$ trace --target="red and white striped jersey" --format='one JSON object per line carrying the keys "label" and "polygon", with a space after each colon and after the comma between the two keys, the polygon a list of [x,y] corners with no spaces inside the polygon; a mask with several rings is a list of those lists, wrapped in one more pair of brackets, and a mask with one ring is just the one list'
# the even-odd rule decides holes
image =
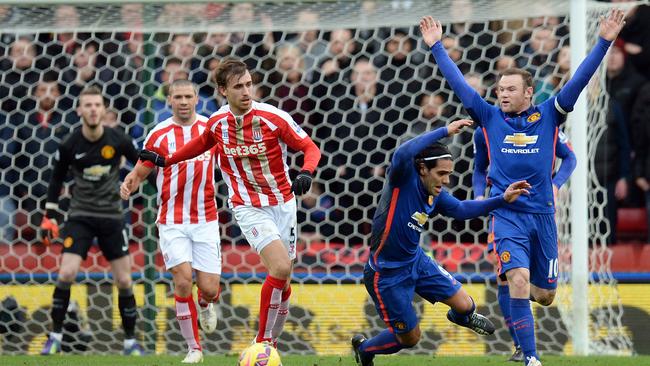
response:
{"label": "red and white striped jersey", "polygon": [[294,196],[291,190],[291,182],[288,171],[287,161],[287,145],[295,150],[302,150],[311,140],[289,114],[269,104],[253,102],[251,110],[243,116],[234,116],[228,105],[222,107],[209,118],[208,127],[217,142],[217,160],[229,192],[229,207],[244,205],[257,207],[274,206],[291,200]]}
{"label": "red and white striped jersey", "polygon": [[[217,220],[218,216],[216,208],[214,178],[215,147],[192,159],[163,168],[158,168],[157,175],[157,201],[159,206],[157,222],[161,224],[184,224],[203,223]],[[208,118],[197,114],[197,119],[194,124],[187,126],[182,126],[173,121],[171,117],[157,125],[148,135],[144,143],[145,149],[155,152],[163,156],[167,156],[179,149],[191,140],[200,136],[206,129]],[[156,167],[150,162],[143,162],[150,167]]]}

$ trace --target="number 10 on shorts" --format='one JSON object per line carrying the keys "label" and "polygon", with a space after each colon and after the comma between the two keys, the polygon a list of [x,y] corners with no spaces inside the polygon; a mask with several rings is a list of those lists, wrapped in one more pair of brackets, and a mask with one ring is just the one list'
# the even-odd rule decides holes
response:
{"label": "number 10 on shorts", "polygon": [[549,279],[557,277],[559,273],[559,263],[557,258],[549,260],[548,279],[549,277]]}

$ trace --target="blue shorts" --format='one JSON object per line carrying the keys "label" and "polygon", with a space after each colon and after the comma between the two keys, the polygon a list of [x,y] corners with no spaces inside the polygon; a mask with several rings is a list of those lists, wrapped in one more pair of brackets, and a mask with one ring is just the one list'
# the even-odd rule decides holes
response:
{"label": "blue shorts", "polygon": [[460,290],[461,284],[437,263],[423,253],[419,253],[417,260],[406,266],[393,269],[383,269],[379,272],[374,271],[367,263],[364,272],[364,280],[366,288],[374,302],[378,314],[384,321],[391,332],[401,334],[409,332],[417,326],[418,322],[417,315],[412,303],[415,293],[432,304],[450,298]]}
{"label": "blue shorts", "polygon": [[490,223],[490,232],[488,236],[488,243],[493,243],[498,256],[498,274],[503,275],[509,270],[515,268],[527,268],[530,272],[530,282],[535,286],[546,289],[555,289],[557,285],[557,278],[559,270],[557,232],[554,214],[536,214],[504,209],[499,209],[492,212]]}

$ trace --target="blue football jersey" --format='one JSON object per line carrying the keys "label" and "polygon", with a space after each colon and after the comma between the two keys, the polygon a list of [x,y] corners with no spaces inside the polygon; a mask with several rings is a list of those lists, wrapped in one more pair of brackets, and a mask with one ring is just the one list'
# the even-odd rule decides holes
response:
{"label": "blue football jersey", "polygon": [[598,41],[580,65],[573,76],[556,96],[519,114],[504,113],[496,106],[488,104],[464,79],[456,64],[451,60],[441,42],[437,42],[431,46],[431,51],[443,75],[473,119],[485,128],[487,134],[486,139],[489,147],[490,169],[488,177],[492,184],[491,195],[501,194],[513,181],[526,180],[532,185],[530,196],[520,197],[510,208],[520,211],[534,213],[554,213],[554,205],[551,176],[554,162],[555,147],[558,139],[558,127],[565,119],[566,113],[571,112],[581,92],[597,69],[612,42],[599,37]]}
{"label": "blue football jersey", "polygon": [[420,236],[429,217],[438,214],[463,219],[485,215],[490,211],[505,204],[503,195],[482,201],[460,201],[444,190],[435,197],[429,194],[423,184],[414,164],[414,156],[426,146],[442,138],[447,136],[446,126],[413,139],[398,148],[393,157],[387,175],[387,180],[373,219],[371,241],[370,264],[376,270],[401,267],[413,262],[422,250],[419,245]]}
{"label": "blue football jersey", "polygon": [[566,117],[554,104],[556,98],[552,98],[537,106],[532,106],[521,114],[504,113],[497,106],[491,105],[480,99],[475,99],[471,106],[465,106],[474,120],[483,126],[486,136],[490,166],[488,177],[492,185],[490,196],[498,195],[503,193],[511,183],[524,180],[531,184],[530,195],[521,197],[508,208],[533,213],[554,213],[554,205],[552,181],[559,127]]}

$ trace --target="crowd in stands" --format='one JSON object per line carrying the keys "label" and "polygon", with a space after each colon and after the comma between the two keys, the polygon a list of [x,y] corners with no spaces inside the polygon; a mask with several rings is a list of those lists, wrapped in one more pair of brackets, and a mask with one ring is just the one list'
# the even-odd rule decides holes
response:
{"label": "crowd in stands", "polygon": [[[36,228],[42,211],[53,157],[60,142],[78,122],[74,102],[84,86],[96,84],[103,89],[110,109],[105,124],[125,129],[139,144],[153,124],[172,115],[165,100],[168,83],[178,79],[190,79],[200,86],[198,113],[208,116],[225,103],[215,90],[214,71],[225,56],[241,57],[252,70],[258,101],[269,102],[290,113],[322,149],[323,156],[312,194],[300,201],[304,232],[349,245],[362,245],[368,238],[372,217],[393,149],[406,139],[468,115],[438,71],[415,28],[336,29],[325,31],[315,29],[298,32],[239,33],[226,30],[203,33],[141,33],[143,4],[124,4],[119,11],[131,32],[86,33],[82,32],[17,34],[0,32],[0,222],[2,243],[31,240],[22,228]],[[611,225],[601,228],[611,242],[616,242],[616,216],[619,207],[650,208],[650,5],[640,5],[629,13],[627,24],[607,57],[606,88],[610,96],[607,108],[607,129],[598,140],[594,165],[599,184],[605,187],[607,202],[605,210],[593,214],[607,216]],[[566,18],[547,16],[519,20],[445,24],[444,45],[473,87],[488,100],[496,101],[495,84],[499,72],[510,67],[521,67],[531,72],[535,80],[535,104],[553,96],[570,78],[570,47]],[[180,5],[167,3],[159,20],[163,25],[181,15],[216,17],[225,13],[235,20],[257,20],[268,25],[272,19],[256,12],[253,3],[238,3],[231,6],[220,4]],[[472,134],[467,133],[449,141],[456,158],[456,174],[449,191],[461,199],[471,198]],[[484,230],[483,221],[453,224],[455,232],[444,232],[437,238],[456,241],[475,242],[474,232]],[[54,21],[73,22],[81,16],[76,6],[60,5],[52,9]],[[320,14],[304,9],[294,19],[302,29],[318,23]],[[0,7],[0,24],[9,24],[21,15],[8,5]],[[595,98],[602,93],[595,86],[589,88],[588,97]],[[434,221],[433,230],[447,228],[447,221]],[[225,223],[232,220],[224,208],[220,213]],[[635,240],[650,242],[647,232]],[[219,200],[220,207],[226,207],[222,190]],[[374,2],[362,1],[362,12]],[[233,228],[226,235],[241,238]]]}

